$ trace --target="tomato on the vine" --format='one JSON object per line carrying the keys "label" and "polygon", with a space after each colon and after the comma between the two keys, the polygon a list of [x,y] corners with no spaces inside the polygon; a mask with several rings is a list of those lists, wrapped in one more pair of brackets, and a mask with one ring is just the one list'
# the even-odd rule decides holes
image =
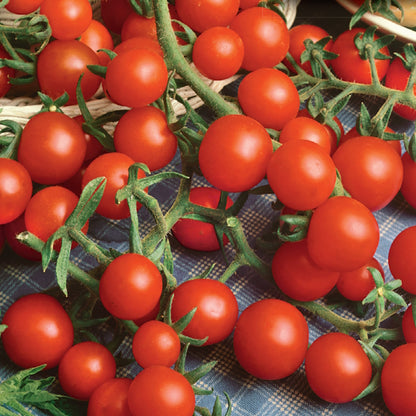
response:
{"label": "tomato on the vine", "polygon": [[406,201],[411,207],[416,208],[416,163],[408,152],[404,152],[401,158],[403,167],[403,180],[401,186],[400,192]]}
{"label": "tomato on the vine", "polygon": [[[2,66],[1,68],[0,66],[0,97],[2,97],[6,95],[10,89],[11,88],[10,79],[15,77],[16,75],[16,70],[12,68],[6,66]],[[6,51],[3,46],[0,45],[0,59],[10,59],[11,57]]]}
{"label": "tomato on the vine", "polygon": [[158,41],[155,17],[147,17],[139,14],[134,11],[131,11],[126,18],[123,23],[121,30],[121,40],[124,41],[133,37],[146,37],[156,41]]}
{"label": "tomato on the vine", "polygon": [[416,343],[416,328],[413,316],[413,306],[410,304],[405,311],[402,318],[402,321],[401,325],[404,338],[407,343]]}
{"label": "tomato on the vine", "polygon": [[22,15],[29,14],[37,10],[41,4],[44,0],[9,0],[7,4],[4,6],[9,12]]}
{"label": "tomato on the vine", "polygon": [[121,33],[122,26],[124,22],[127,17],[133,10],[129,0],[101,0],[100,5],[101,18],[105,26],[112,32],[119,34]]}
{"label": "tomato on the vine", "polygon": [[157,53],[163,58],[164,54],[162,49],[159,43],[155,40],[147,37],[141,36],[136,36],[138,37],[133,37],[119,43],[114,49],[115,53],[119,54],[130,49],[149,49]]}

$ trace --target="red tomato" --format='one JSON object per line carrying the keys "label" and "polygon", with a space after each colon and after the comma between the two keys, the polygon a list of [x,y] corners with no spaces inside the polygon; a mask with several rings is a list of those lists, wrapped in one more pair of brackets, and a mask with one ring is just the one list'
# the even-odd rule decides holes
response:
{"label": "red tomato", "polygon": [[381,383],[382,395],[385,403],[388,408],[394,415],[401,416],[410,416],[416,414],[416,403],[415,399],[416,393],[416,343],[410,343],[399,346],[393,350],[387,358],[383,366],[381,376]]}
{"label": "red tomato", "polygon": [[263,299],[252,304],[243,311],[238,319],[234,333],[233,342],[234,351],[239,364],[250,374],[257,378],[268,380],[282,379],[294,373],[303,362],[308,345],[309,334],[307,322],[299,310],[287,302],[277,299]]}
{"label": "red tomato", "polygon": [[404,152],[401,159],[403,167],[403,179],[400,191],[402,195],[408,204],[414,208],[416,208],[416,164],[408,152]]}
{"label": "red tomato", "polygon": [[412,305],[409,305],[405,311],[403,315],[402,322],[402,330],[404,338],[407,343],[416,343],[416,328],[413,317],[413,310]]}
{"label": "red tomato", "polygon": [[371,273],[368,269],[368,266],[379,270],[384,279],[384,272],[379,262],[373,257],[368,263],[355,270],[340,273],[336,286],[341,295],[350,300],[355,301],[362,301],[369,293],[369,292],[375,288],[375,282]]}
{"label": "red tomato", "polygon": [[352,198],[343,196],[336,196],[328,199],[313,212],[309,225],[307,237],[309,255],[318,266],[335,271],[349,271],[357,269],[368,262],[374,256],[379,240],[379,230],[377,222],[371,211],[360,202]]}
{"label": "red tomato", "polygon": [[11,360],[20,367],[29,368],[45,364],[48,369],[57,366],[65,352],[73,345],[74,332],[71,320],[67,313],[58,301],[49,295],[37,293],[24,296],[15,301],[8,309],[3,318],[2,324],[7,325],[7,329],[1,334],[4,349]]}
{"label": "red tomato", "polygon": [[236,322],[238,314],[238,305],[235,296],[231,290],[227,285],[219,281],[210,279],[196,279],[183,282],[173,292],[174,297],[171,312],[173,321],[175,322],[196,307],[198,307],[191,321],[182,334],[198,339],[208,338],[204,345],[211,345],[222,341],[230,335]]}
{"label": "red tomato", "polygon": [[289,49],[289,31],[283,19],[275,12],[269,9],[260,7],[253,7],[242,11],[231,21],[230,28],[239,34],[243,41],[244,45],[244,58],[242,68],[251,71],[264,67],[272,67],[280,63],[286,55]]}
{"label": "red tomato", "polygon": [[88,400],[96,388],[97,388],[105,382],[115,377],[116,369],[116,363],[114,357],[106,347],[96,342],[90,341],[87,341],[76,344],[66,351],[59,364],[58,371],[58,379],[61,386],[65,393],[74,398],[80,400]]}
{"label": "red tomato", "polygon": [[5,224],[14,220],[23,213],[32,195],[32,189],[33,189],[31,176],[24,165],[12,159],[4,158],[0,158],[0,224]]}
{"label": "red tomato", "polygon": [[132,109],[123,115],[117,123],[114,133],[114,145],[117,152],[124,153],[130,157],[136,162],[140,162],[146,164],[151,171],[165,167],[172,160],[176,153],[177,147],[177,139],[174,133],[170,130],[165,113],[161,110],[152,106],[146,106]]}
{"label": "red tomato", "polygon": [[[117,191],[126,185],[128,181],[128,169],[135,161],[125,154],[115,152],[111,152],[102,154],[93,160],[87,167],[82,179],[82,186],[83,188],[92,180],[98,177],[105,177],[107,181],[103,196],[96,210],[97,213],[107,218],[116,219],[121,219],[129,217],[130,213],[127,202],[123,201],[117,204],[115,199]],[[138,174],[139,179],[145,177],[145,172],[139,169]],[[137,203],[137,208],[140,209],[141,205]]]}
{"label": "red tomato", "polygon": [[260,2],[262,0],[240,0],[240,9],[246,9],[248,8],[257,6]]}
{"label": "red tomato", "polygon": [[[2,66],[1,68],[0,66],[0,97],[1,97],[5,96],[10,89],[11,88],[10,79],[15,77],[16,73],[16,71],[12,68],[10,68],[6,66]],[[4,48],[0,45],[0,59],[10,59],[10,55],[6,52]]]}
{"label": "red tomato", "polygon": [[111,31],[120,35],[122,26],[125,20],[130,13],[133,9],[132,8],[129,0],[101,0],[100,6],[101,16],[105,26]]}
{"label": "red tomato", "polygon": [[368,136],[359,136],[345,141],[335,152],[332,157],[335,164],[341,176],[344,188],[349,192],[352,197],[358,200],[368,207],[372,212],[383,208],[390,203],[399,191],[402,184],[403,176],[403,166],[400,157],[394,149],[384,140],[376,137]]}
{"label": "red tomato", "polygon": [[194,414],[195,404],[195,395],[191,385],[183,375],[173,369],[163,366],[151,366],[141,371],[140,371],[133,381],[129,389],[128,396],[128,405],[133,416],[160,416],[164,415],[191,416]]}
{"label": "red tomato", "polygon": [[69,96],[68,105],[72,105],[77,103],[76,96],[76,88],[80,75],[84,74],[81,83],[81,89],[85,100],[89,100],[97,91],[101,83],[101,78],[87,69],[87,65],[99,65],[100,61],[96,53],[84,43],[77,40],[54,40],[47,45],[38,56],[37,65],[37,78],[42,92],[54,99],[67,92]]}
{"label": "red tomato", "polygon": [[118,104],[130,107],[141,107],[150,104],[162,95],[167,85],[168,79],[168,73],[166,65],[162,57],[157,53],[148,49],[131,49],[118,55],[108,64],[105,81],[107,92],[112,100]]}
{"label": "red tomato", "polygon": [[124,21],[121,30],[121,40],[124,41],[130,38],[135,37],[147,37],[153,40],[158,41],[155,17],[148,17],[140,15],[132,10]]}
{"label": "red tomato", "polygon": [[134,335],[132,343],[132,350],[136,361],[142,368],[146,368],[152,365],[162,365],[170,368],[177,360],[179,356],[181,347],[179,336],[172,327],[165,323],[157,320],[150,320],[141,325]]}
{"label": "red tomato", "polygon": [[[218,241],[218,237],[212,224],[196,220],[182,218],[172,227],[172,231],[176,239],[184,246],[190,249],[200,251],[215,251],[220,249],[220,245]],[[209,208],[217,208],[220,199],[221,193],[218,189],[206,187],[191,188],[189,198],[190,202]],[[233,201],[228,197],[227,199],[226,208],[228,208],[232,205]],[[228,238],[224,234],[223,239],[224,245],[228,243]]]}
{"label": "red tomato", "polygon": [[230,77],[236,74],[240,68],[244,57],[244,46],[242,40],[238,34],[229,28],[220,26],[216,26],[208,29],[201,33],[197,38],[193,46],[192,53],[192,58],[193,62],[202,75],[213,80],[222,80]]}
{"label": "red tomato", "polygon": [[285,205],[296,210],[305,210],[314,209],[328,199],[334,188],[336,180],[336,168],[329,154],[319,145],[311,141],[294,139],[282,144],[273,154],[267,167],[267,179],[273,191],[281,202]]}
{"label": "red tomato", "polygon": [[37,10],[41,4],[44,0],[9,0],[9,1],[4,7],[9,11],[12,13],[26,15],[24,14],[29,14]]}
{"label": "red tomato", "polygon": [[0,255],[2,254],[5,244],[6,240],[5,237],[4,226],[2,225],[0,225]]}
{"label": "red tomato", "polygon": [[214,121],[209,127],[202,141],[199,152],[199,162],[202,173],[211,185],[228,192],[241,192],[250,189],[257,184],[265,177],[267,165],[270,159],[273,150],[271,138],[263,126],[252,118],[242,115],[226,115]]}
{"label": "red tomato", "polygon": [[228,26],[232,20],[237,15],[239,8],[240,0],[175,0],[175,8],[180,20],[186,24],[192,29],[197,32],[202,32],[210,27],[219,26]]}
{"label": "red tomato", "polygon": [[92,18],[92,6],[88,0],[43,0],[40,6],[40,13],[46,16],[52,31],[52,36],[56,39],[65,40],[76,39],[87,29],[91,22]]}
{"label": "red tomato", "polygon": [[328,333],[317,338],[308,349],[305,359],[305,366],[306,376],[309,384],[314,393],[324,400],[335,403],[345,403],[352,400],[365,389],[371,380],[372,372],[372,368],[371,363],[360,344],[352,337],[346,334],[340,333]]}
{"label": "red tomato", "polygon": [[296,87],[290,78],[282,72],[273,68],[260,68],[251,72],[243,78],[238,88],[238,100],[245,114],[257,120],[266,128],[272,128],[276,130],[281,130],[286,123],[295,117],[299,110],[300,99]]}
{"label": "red tomato", "polygon": [[164,56],[163,51],[160,45],[156,40],[147,37],[141,36],[133,37],[126,40],[118,44],[114,49],[115,53],[119,54],[130,49],[143,49],[143,48],[152,50],[158,54],[162,57]]}
{"label": "red tomato", "polygon": [[273,258],[272,265],[272,272],[274,280],[281,291],[288,296],[296,300],[303,301],[311,301],[322,297],[329,293],[334,287],[339,277],[339,273],[322,269],[312,262],[307,250],[307,244],[305,240],[294,242],[287,242],[281,245],[276,252]]}
{"label": "red tomato", "polygon": [[102,416],[106,415],[117,416],[130,416],[132,415],[129,409],[127,400],[128,392],[132,382],[132,379],[121,377],[123,378],[114,378],[106,381],[94,390],[94,391],[90,397],[88,403],[87,416]]}
{"label": "red tomato", "polygon": [[136,253],[126,253],[114,259],[106,268],[100,280],[99,291],[101,301],[108,312],[120,319],[137,319],[151,312],[158,303],[162,292],[163,283],[161,274],[153,262],[144,256]]}
{"label": "red tomato", "polygon": [[73,176],[80,168],[84,160],[86,152],[86,143],[83,131],[79,125],[70,117],[64,114],[57,112],[43,112],[35,115],[28,121],[23,130],[18,149],[18,160],[28,171],[33,181],[42,184],[50,185],[61,183]]}
{"label": "red tomato", "polygon": [[[353,28],[342,33],[336,38],[330,51],[339,55],[337,58],[331,60],[330,63],[335,74],[340,78],[347,81],[368,84],[372,83],[370,64],[368,60],[361,58],[354,42],[355,37],[359,35],[360,39],[365,30],[361,28]],[[376,68],[379,79],[382,80],[386,74],[390,60],[390,55],[388,45],[380,49],[380,52],[385,55],[387,59],[375,59]],[[374,39],[378,39],[378,35],[375,35]]]}

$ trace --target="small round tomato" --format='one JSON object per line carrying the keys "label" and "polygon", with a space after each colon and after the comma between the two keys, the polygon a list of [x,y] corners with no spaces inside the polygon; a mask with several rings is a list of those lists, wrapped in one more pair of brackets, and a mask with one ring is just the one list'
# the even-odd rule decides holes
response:
{"label": "small round tomato", "polygon": [[43,0],[40,6],[40,14],[45,15],[47,18],[52,31],[52,36],[56,39],[65,40],[76,39],[87,29],[92,19],[92,6],[88,0]]}
{"label": "small round tomato", "polygon": [[395,415],[406,416],[410,416],[416,414],[416,403],[415,399],[416,393],[416,343],[409,343],[396,347],[387,358],[383,366],[381,376],[381,383],[382,395],[385,403],[389,410]]}
{"label": "small round tomato", "polygon": [[12,13],[26,15],[24,14],[29,14],[37,10],[41,4],[44,0],[9,0],[9,2],[4,6],[8,11]]}
{"label": "small round tomato", "polygon": [[273,67],[281,62],[288,52],[290,40],[289,35],[289,31],[283,19],[275,12],[269,9],[261,7],[251,7],[240,12],[230,23],[230,28],[236,32],[242,38],[244,45],[244,57],[242,67],[249,71],[265,67]]}
{"label": "small round tomato", "polygon": [[117,152],[124,153],[130,157],[136,162],[144,163],[152,171],[165,167],[172,160],[176,153],[177,147],[177,139],[174,133],[170,130],[165,113],[161,110],[152,106],[144,106],[146,107],[134,108],[125,113],[120,119],[117,124],[114,133],[114,145]]}
{"label": "small round tomato", "polygon": [[24,296],[15,301],[8,309],[3,317],[2,324],[7,325],[7,329],[1,334],[2,343],[9,358],[20,367],[29,368],[45,364],[48,369],[57,366],[64,354],[73,345],[74,333],[73,326],[70,317],[59,302],[51,296],[44,294],[37,293]]}
{"label": "small round tomato", "polygon": [[267,165],[273,152],[272,141],[267,131],[262,125],[252,118],[244,115],[226,115],[215,120],[208,128],[202,141],[199,152],[199,161],[201,172],[210,184],[224,191],[233,192],[240,192],[248,190],[259,183],[265,177]]}
{"label": "small round tomato", "polygon": [[158,269],[152,261],[142,255],[134,253],[125,253],[112,261],[107,267],[101,277],[99,287],[99,292],[101,301],[109,313],[121,319],[137,319],[149,313],[158,304],[162,291],[163,284],[162,277]]}
{"label": "small round tomato", "polygon": [[262,0],[240,0],[240,9],[242,9],[243,10],[248,8],[257,6],[260,2]]}
{"label": "small round tomato", "polygon": [[114,49],[114,53],[120,54],[125,51],[132,49],[149,49],[157,53],[163,58],[164,54],[162,49],[159,43],[153,39],[142,36],[133,37],[126,40],[118,44]]}
{"label": "small round tomato", "polygon": [[199,35],[193,45],[192,54],[192,60],[199,72],[206,77],[213,80],[222,80],[230,77],[236,74],[240,68],[244,57],[244,46],[242,40],[238,34],[228,27],[216,26],[206,30]]}
{"label": "small round tomato", "polygon": [[139,14],[132,10],[124,21],[121,30],[121,40],[124,41],[133,37],[141,36],[149,38],[153,40],[158,41],[155,17],[147,17]]}
{"label": "small round tomato", "polygon": [[100,7],[101,17],[105,26],[111,31],[117,34],[121,33],[122,26],[124,22],[127,17],[133,10],[129,0],[101,0]]}
{"label": "small round tomato", "polygon": [[105,415],[118,416],[131,416],[127,401],[128,393],[132,380],[128,378],[121,377],[119,378],[114,378],[106,381],[94,390],[88,401],[87,416],[101,416]]}
{"label": "small round tomato", "polygon": [[307,235],[308,251],[313,261],[320,267],[335,271],[350,271],[358,268],[365,264],[374,256],[380,237],[378,223],[371,211],[360,202],[352,198],[344,196],[335,196],[328,199],[314,210],[310,222]]}
{"label": "small round tomato", "polygon": [[97,53],[99,59],[100,65],[106,65],[109,58],[106,52],[98,50],[102,49],[106,49],[111,50],[114,48],[114,42],[110,32],[102,23],[97,20],[92,19],[87,29],[83,32],[79,38],[80,41],[84,43]]}
{"label": "small round tomato", "polygon": [[[0,66],[0,97],[2,97],[6,95],[10,89],[11,88],[10,79],[15,77],[16,73],[16,70],[12,68],[6,66],[2,66],[1,68]],[[10,56],[6,51],[3,46],[0,45],[0,59],[10,59]]]}
{"label": "small round tomato", "polygon": [[273,154],[267,167],[267,177],[269,184],[279,200],[286,206],[296,210],[307,210],[314,209],[328,199],[334,188],[336,180],[336,168],[331,158],[325,149],[319,145],[311,141],[295,139],[282,144]]}
{"label": "small round tomato", "polygon": [[277,299],[263,299],[248,306],[241,314],[237,322],[233,338],[234,351],[239,364],[250,374],[257,378],[268,380],[282,379],[294,373],[303,362],[308,345],[309,334],[306,319],[296,307],[284,301]]}
{"label": "small round tomato", "polygon": [[133,49],[125,51],[116,56],[108,65],[105,80],[106,90],[112,101],[128,107],[141,107],[149,104],[153,102],[161,96],[165,90],[168,80],[168,73],[166,65],[162,57],[157,53],[149,49]]}
{"label": "small round tomato", "polygon": [[288,296],[296,300],[303,301],[311,301],[322,297],[329,293],[334,287],[339,277],[339,273],[322,269],[312,262],[307,250],[307,244],[305,240],[294,242],[287,242],[282,244],[275,253],[272,263],[272,272],[274,280],[281,291]]}
{"label": "small round tomato", "polygon": [[405,311],[402,318],[402,330],[404,338],[407,343],[416,343],[416,328],[415,323],[413,317],[413,309],[412,305],[409,305]]}
{"label": "small round tomato", "polygon": [[358,341],[349,335],[341,333],[328,333],[317,338],[307,350],[305,360],[305,370],[308,383],[315,394],[324,400],[335,403],[344,403],[352,400],[365,389],[371,380],[372,372],[372,368],[371,363]]}
{"label": "small round tomato", "polygon": [[152,365],[162,365],[170,368],[177,360],[179,356],[181,347],[179,336],[172,327],[165,323],[157,320],[150,320],[141,325],[134,335],[132,343],[132,349],[134,357],[137,362],[142,368],[146,368]]}
{"label": "small round tomato", "polygon": [[[200,251],[215,251],[220,249],[218,238],[213,225],[209,223],[197,220],[182,218],[172,228],[172,232],[176,239],[184,246],[190,249]],[[217,188],[202,187],[197,187],[190,190],[189,199],[192,203],[206,207],[216,209],[220,200],[221,192]],[[228,196],[227,199],[226,208],[229,208],[233,202]],[[228,243],[228,238],[224,234],[223,239],[224,245]]]}
{"label": "small round tomato", "polygon": [[70,396],[79,400],[88,400],[96,388],[97,388],[105,382],[115,377],[116,369],[116,363],[114,358],[110,351],[104,346],[97,342],[89,341],[86,341],[76,344],[66,351],[61,360],[58,367],[58,380],[63,390]]}
{"label": "small round tomato", "polygon": [[0,158],[0,224],[5,224],[14,220],[23,213],[32,195],[32,189],[33,189],[31,176],[24,165],[12,159],[4,158]]}
{"label": "small round tomato", "polygon": [[404,152],[401,158],[403,167],[403,179],[400,191],[402,195],[408,204],[414,208],[416,208],[416,164],[408,152]]}
{"label": "small round tomato", "polygon": [[251,72],[244,77],[238,87],[238,100],[245,114],[259,121],[264,127],[279,130],[286,124],[295,117],[299,110],[300,99],[296,87],[290,78],[281,71],[273,68],[261,68]]}
{"label": "small round tomato", "polygon": [[146,368],[138,373],[131,385],[128,392],[128,404],[132,416],[149,416],[164,415],[193,416],[195,407],[195,395],[191,385],[184,375],[168,367],[155,365]]}
{"label": "small round tomato", "polygon": [[220,281],[209,279],[196,279],[183,282],[173,292],[173,299],[171,312],[172,320],[174,323],[196,307],[196,311],[189,325],[184,329],[183,334],[197,339],[209,338],[203,345],[211,345],[222,341],[230,335],[234,327],[238,314],[238,304],[234,294],[228,286]]}

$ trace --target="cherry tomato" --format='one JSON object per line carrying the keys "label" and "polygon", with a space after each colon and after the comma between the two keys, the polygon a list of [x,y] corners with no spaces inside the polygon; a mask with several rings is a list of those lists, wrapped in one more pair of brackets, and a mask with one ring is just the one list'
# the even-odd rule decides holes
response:
{"label": "cherry tomato", "polygon": [[[196,220],[183,218],[178,221],[172,228],[172,232],[176,239],[184,246],[190,249],[200,251],[215,251],[220,249],[218,238],[213,225],[208,223]],[[190,202],[209,208],[217,208],[220,199],[221,193],[218,189],[206,187],[191,188],[189,198]],[[229,208],[233,202],[228,196],[227,199],[226,208]],[[223,245],[228,243],[228,238],[224,234],[223,239]]]}
{"label": "cherry tomato", "polygon": [[132,343],[132,350],[136,361],[142,368],[146,368],[152,365],[162,365],[170,368],[177,360],[179,356],[181,347],[179,336],[172,327],[165,323],[157,320],[150,320],[141,325],[134,335]]}
{"label": "cherry tomato", "polygon": [[259,121],[264,127],[279,130],[286,124],[295,117],[299,110],[300,98],[297,90],[291,79],[285,73],[273,68],[260,68],[251,72],[243,78],[238,88],[238,101],[245,114]]}
{"label": "cherry tomato", "polygon": [[414,208],[416,208],[416,164],[408,152],[404,152],[401,159],[403,167],[403,179],[400,191],[402,195],[408,204]]}
{"label": "cherry tomato", "polygon": [[307,350],[305,360],[305,370],[307,379],[310,386],[314,393],[324,400],[335,403],[345,403],[352,400],[365,389],[371,380],[372,372],[372,368],[371,363],[360,344],[352,337],[346,334],[340,333],[328,333],[317,338]]}
{"label": "cherry tomato", "polygon": [[23,296],[17,300],[9,307],[4,316],[2,322],[7,328],[1,335],[4,348],[9,358],[20,367],[29,368],[45,364],[47,369],[57,366],[64,354],[73,345],[74,332],[71,320],[61,304],[54,297],[44,294],[37,293]]}
{"label": "cherry tomato", "polygon": [[240,9],[246,9],[248,8],[257,6],[261,0],[240,0]]}
{"label": "cherry tomato", "polygon": [[[0,66],[0,97],[2,97],[6,95],[10,89],[11,88],[10,79],[15,77],[16,75],[16,71],[12,68],[6,66],[2,66],[1,68]],[[10,59],[11,57],[6,51],[3,46],[0,45],[0,59]]]}
{"label": "cherry tomato", "polygon": [[37,10],[41,4],[44,0],[9,0],[9,2],[4,6],[8,11],[12,13],[26,15],[24,14],[29,14]]}
{"label": "cherry tomato", "polygon": [[135,37],[147,37],[153,40],[158,41],[156,26],[156,22],[154,17],[148,17],[140,15],[132,10],[124,21],[121,30],[121,40],[124,41],[130,38]]}
{"label": "cherry tomato", "polygon": [[142,36],[133,37],[119,43],[114,49],[115,53],[119,54],[130,49],[141,49],[145,48],[152,50],[158,54],[162,57],[164,56],[163,51],[159,43],[153,39]]}
{"label": "cherry tomato", "polygon": [[307,244],[305,240],[294,242],[287,242],[282,244],[275,253],[272,263],[272,272],[274,280],[281,291],[288,296],[296,300],[303,301],[311,301],[322,297],[329,293],[334,287],[339,277],[339,273],[322,269],[317,266],[311,260],[307,250]]}
{"label": "cherry tomato", "polygon": [[106,415],[117,416],[131,416],[127,401],[128,391],[133,380],[123,377],[107,380],[94,390],[88,401],[87,416],[102,416]]}
{"label": "cherry tomato", "polygon": [[174,133],[170,130],[165,113],[161,110],[152,106],[144,106],[146,107],[135,108],[130,110],[121,117],[116,126],[114,133],[114,145],[117,152],[123,153],[131,157],[134,161],[146,164],[149,169],[153,171],[164,167],[172,160],[176,153],[177,147],[177,139]]}
{"label": "cherry tomato", "polygon": [[303,362],[308,345],[309,336],[307,323],[304,317],[296,307],[284,301],[277,299],[263,299],[248,306],[241,314],[237,322],[233,338],[234,351],[239,364],[250,374],[257,378],[268,380],[282,379],[294,373]]}
{"label": "cherry tomato", "polygon": [[68,105],[72,105],[77,103],[76,96],[76,87],[80,76],[84,73],[81,83],[81,89],[85,100],[89,100],[97,91],[101,83],[101,78],[88,70],[87,65],[99,65],[100,62],[96,52],[84,43],[77,40],[54,40],[49,43],[41,52],[38,57],[37,64],[37,78],[42,92],[54,99],[67,92],[69,96]]}
{"label": "cherry tomato", "polygon": [[138,373],[131,385],[128,392],[128,405],[133,416],[153,416],[161,415],[193,416],[195,407],[195,395],[191,385],[187,379],[180,373],[168,367],[155,365],[148,367]]}
{"label": "cherry tomato", "polygon": [[127,17],[133,9],[132,8],[129,0],[101,0],[100,5],[101,17],[105,26],[111,31],[117,34],[121,33],[123,23]]}
{"label": "cherry tomato", "polygon": [[273,154],[267,167],[267,179],[273,191],[281,202],[285,205],[296,210],[307,210],[315,208],[328,199],[334,188],[336,180],[336,168],[331,158],[325,149],[319,145],[313,142],[305,140],[295,139],[282,144]]}
{"label": "cherry tomato", "polygon": [[32,195],[32,189],[33,189],[31,176],[23,164],[12,159],[4,158],[0,158],[0,224],[5,224],[14,220],[23,213]]}
{"label": "cherry tomato", "polygon": [[416,403],[415,399],[416,391],[416,343],[409,343],[396,347],[387,358],[383,366],[381,376],[381,383],[382,395],[385,403],[389,410],[395,415],[406,416],[410,416],[416,414]]}
{"label": "cherry tomato", "polygon": [[286,55],[289,49],[289,31],[283,19],[275,12],[269,9],[258,7],[252,7],[242,11],[230,22],[230,28],[239,34],[243,41],[244,45],[244,59],[241,67],[250,71],[264,67],[273,67],[281,62]]}
{"label": "cherry tomato", "polygon": [[239,192],[248,190],[259,183],[265,177],[267,165],[272,154],[272,142],[268,133],[262,125],[252,118],[242,115],[226,115],[215,120],[209,127],[202,141],[199,152],[199,160],[201,172],[211,185],[228,192]]}
{"label": "cherry tomato", "polygon": [[88,400],[96,388],[97,388],[105,382],[115,377],[116,369],[116,363],[114,357],[106,347],[96,342],[90,341],[85,341],[74,345],[63,355],[58,367],[58,379],[61,386],[65,393],[74,398],[80,400]]}
{"label": "cherry tomato", "polygon": [[118,55],[108,64],[105,81],[107,92],[112,100],[118,104],[130,107],[141,107],[150,104],[162,95],[167,85],[168,77],[168,73],[166,65],[162,57],[157,53],[148,49],[133,49],[123,52]]}
{"label": "cherry tomato", "polygon": [[360,202],[352,198],[343,196],[336,196],[328,199],[313,212],[310,222],[307,235],[308,250],[311,258],[320,267],[335,271],[349,271],[357,269],[368,262],[374,255],[378,245],[380,235],[377,222],[371,211]]}
{"label": "cherry tomato", "polygon": [[184,329],[183,334],[197,339],[209,338],[203,345],[211,345],[222,341],[230,335],[234,327],[238,314],[238,305],[235,296],[231,290],[227,285],[219,281],[210,279],[195,279],[183,282],[173,292],[174,297],[171,312],[173,322],[175,322],[196,307],[197,309],[189,325]]}
{"label": "cherry tomato", "polygon": [[403,315],[402,322],[402,330],[404,338],[407,343],[416,343],[416,328],[413,317],[413,309],[412,305],[409,305],[405,311]]}

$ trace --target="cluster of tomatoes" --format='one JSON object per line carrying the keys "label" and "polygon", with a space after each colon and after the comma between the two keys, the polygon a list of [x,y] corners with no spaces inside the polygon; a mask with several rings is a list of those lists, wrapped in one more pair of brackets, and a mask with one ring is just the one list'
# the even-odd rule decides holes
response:
{"label": "cluster of tomatoes", "polygon": [[[53,37],[36,57],[36,77],[39,90],[55,101],[66,91],[69,105],[78,103],[80,90],[86,103],[102,88],[108,98],[125,109],[117,121],[111,143],[102,143],[84,130],[87,122],[82,115],[73,118],[60,111],[43,111],[32,116],[22,130],[14,156],[0,158],[0,238],[25,259],[41,261],[41,254],[17,241],[17,235],[26,230],[45,242],[62,226],[76,207],[83,189],[97,177],[107,180],[96,214],[115,221],[131,216],[128,201],[116,202],[116,193],[128,184],[129,168],[137,162],[148,166],[137,169],[137,180],[166,167],[178,153],[177,123],[155,103],[163,97],[168,86],[173,59],[166,59],[158,37],[157,18],[168,10],[179,46],[193,46],[187,56],[199,73],[212,80],[223,80],[241,73],[237,99],[238,105],[212,122],[200,137],[197,169],[211,186],[191,188],[189,199],[195,205],[216,210],[224,193],[248,192],[265,180],[283,207],[282,218],[302,215],[309,221],[306,235],[297,241],[283,241],[274,255],[270,270],[277,285],[288,300],[263,298],[239,313],[237,299],[225,282],[208,278],[187,280],[174,289],[167,320],[157,319],[165,283],[163,268],[142,254],[129,251],[111,260],[100,277],[98,295],[104,309],[116,319],[133,321],[138,327],[132,338],[132,354],[142,369],[134,379],[116,378],[116,362],[111,352],[97,341],[74,342],[74,327],[68,314],[56,299],[46,294],[30,294],[18,300],[5,312],[2,323],[7,326],[1,336],[5,351],[13,362],[24,369],[45,364],[47,369],[58,367],[59,386],[71,397],[89,402],[87,415],[165,415],[192,416],[195,411],[195,395],[191,382],[173,367],[181,353],[181,336],[211,345],[223,341],[232,334],[236,359],[249,374],[264,380],[278,380],[293,374],[304,362],[308,384],[319,397],[329,402],[342,403],[355,399],[369,384],[373,375],[373,364],[355,336],[336,331],[319,337],[309,346],[309,329],[304,315],[291,303],[316,301],[335,289],[351,301],[362,301],[376,288],[375,272],[384,278],[384,271],[374,256],[381,238],[374,212],[386,207],[400,191],[410,205],[416,207],[416,164],[399,141],[360,135],[356,129],[344,134],[343,126],[335,116],[337,130],[319,122],[301,107],[298,87],[289,74],[305,73],[304,80],[316,76],[309,61],[304,62],[305,41],[325,42],[326,65],[342,81],[371,85],[374,75],[388,87],[404,91],[411,71],[399,57],[392,58],[385,44],[374,55],[374,68],[355,45],[365,41],[364,29],[348,29],[332,41],[326,31],[314,25],[298,25],[289,30],[283,18],[272,8],[259,7],[259,0],[176,0],[173,5],[163,1],[153,16],[143,16],[133,9],[133,3],[145,11],[150,1],[101,0],[100,20],[94,20],[89,0],[10,0],[5,7],[11,12],[25,15],[37,11],[48,18]],[[416,329],[409,306],[403,317],[403,332],[407,343],[393,350],[384,363],[381,376],[382,393],[387,406],[396,415],[412,414],[416,409],[414,381]],[[388,257],[390,272],[409,295],[416,295],[415,262],[412,251],[416,238],[416,227],[409,227],[395,238]],[[217,250],[231,241],[227,232],[219,238],[212,223],[181,217],[170,229],[177,240],[187,248],[203,252]],[[0,67],[0,94],[5,95],[11,87],[10,78],[19,76],[12,67]],[[416,110],[404,104],[395,104],[394,111],[408,120],[416,120]],[[233,198],[226,196],[222,210],[233,207]],[[174,325],[192,313],[192,318],[186,326]],[[39,327],[26,325],[29,320],[40,322]],[[2,49],[0,57],[11,59],[7,51]],[[81,229],[87,236],[88,220]],[[276,68],[284,63],[288,73]],[[61,246],[58,240],[53,247],[59,252]],[[299,225],[290,225],[292,233]]]}

